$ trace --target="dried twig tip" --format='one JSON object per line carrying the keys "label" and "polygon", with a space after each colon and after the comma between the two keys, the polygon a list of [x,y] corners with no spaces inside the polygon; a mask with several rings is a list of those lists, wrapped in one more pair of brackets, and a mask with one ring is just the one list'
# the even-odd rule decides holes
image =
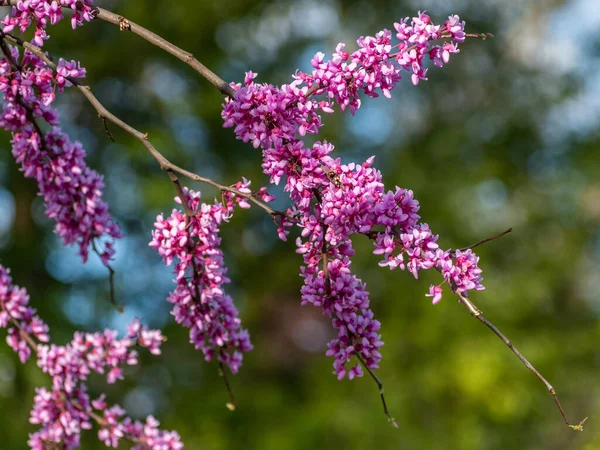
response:
{"label": "dried twig tip", "polygon": [[587,417],[586,417],[577,425],[567,425],[571,428],[576,431],[583,431],[583,426],[587,419]]}
{"label": "dried twig tip", "polygon": [[467,33],[466,36],[470,38],[485,40],[488,38],[492,38],[495,36],[491,33],[477,33],[475,34],[471,33]]}

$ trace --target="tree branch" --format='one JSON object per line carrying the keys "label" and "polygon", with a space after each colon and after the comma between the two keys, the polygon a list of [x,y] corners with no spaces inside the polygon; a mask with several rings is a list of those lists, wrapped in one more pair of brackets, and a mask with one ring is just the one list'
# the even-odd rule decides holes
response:
{"label": "tree branch", "polygon": [[[275,210],[249,193],[244,193],[230,186],[223,185],[213,180],[179,167],[171,162],[158,151],[149,141],[147,133],[143,133],[125,122],[110,112],[98,99],[92,92],[91,87],[82,83],[77,79],[70,77],[66,78],[81,92],[97,111],[99,118],[103,121],[109,121],[140,141],[160,165],[161,169],[167,172],[175,172],[191,180],[201,182],[212,186],[221,191],[230,192],[240,197],[244,197],[267,212],[271,217],[284,216],[293,220],[293,216],[285,212]],[[56,71],[57,67],[56,63],[44,52],[39,48],[11,34],[6,34],[2,37],[7,41],[20,46],[30,51],[41,59],[52,69]]]}
{"label": "tree branch", "polygon": [[105,9],[99,7],[95,7],[96,15],[97,18],[118,26],[121,31],[129,31],[141,37],[145,40],[179,59],[191,67],[212,84],[224,95],[234,98],[236,91],[226,82],[195,58],[193,54],[182,49],[149,30],[119,15]]}
{"label": "tree branch", "polygon": [[[141,37],[145,40],[179,59],[191,67],[212,84],[223,94],[232,98],[235,96],[235,90],[226,82],[195,58],[193,54],[182,49],[149,30],[119,15],[105,9],[95,6],[93,10],[94,12],[94,17],[118,26],[121,31],[129,31]],[[0,6],[17,6],[18,0],[0,0]],[[62,5],[66,11],[73,11],[70,7]]]}
{"label": "tree branch", "polygon": [[[200,277],[200,272],[196,260],[194,248],[194,243],[192,234],[188,232],[189,238],[187,242],[188,248],[192,256],[191,260],[193,275],[191,279],[194,286],[196,296],[196,300],[200,308],[204,310],[204,314],[210,313],[206,310],[206,306],[202,301],[202,295],[196,277]],[[190,219],[195,215],[186,200],[184,191],[182,186],[178,179],[177,175],[171,171],[168,171],[168,174],[175,187],[177,194],[181,201],[186,215],[186,229],[190,228]],[[225,405],[230,411],[234,411],[237,407],[237,402],[230,384],[222,362],[218,360],[218,374],[224,381],[225,386],[231,400]],[[223,355],[223,349],[219,348],[219,356]]]}
{"label": "tree branch", "polygon": [[[554,388],[541,374],[518,350],[504,334],[494,325],[484,317],[482,313],[468,297],[466,293],[459,292],[456,284],[452,278],[449,283],[451,290],[459,299],[459,303],[463,304],[469,311],[471,315],[477,319],[491,330],[517,357],[546,387],[549,391],[561,414],[567,426],[577,431],[582,431],[587,417],[582,420],[579,424],[572,424],[568,421],[567,417],[557,396]],[[470,246],[459,249],[462,251],[476,247],[484,243],[492,241],[501,237],[511,232],[513,228],[509,228],[503,232],[492,237],[483,239]],[[442,270],[438,267],[435,268],[442,274]]]}
{"label": "tree branch", "polygon": [[[526,367],[544,384],[551,394],[567,426],[577,431],[582,431],[587,417],[578,424],[571,424],[568,420],[563,408],[557,396],[554,388],[541,374],[518,350],[502,332],[494,325],[484,317],[482,313],[468,297],[467,295],[458,291],[456,283],[450,279],[449,284],[452,291],[459,299],[459,303],[463,304],[469,311],[471,315],[477,319],[491,330],[500,338]],[[481,240],[475,244],[459,249],[462,251],[473,248],[484,243],[492,241],[505,235],[512,231],[512,228],[509,229],[495,236]],[[377,231],[371,231],[369,232],[361,233],[371,239],[375,239]],[[440,267],[434,267],[438,272],[443,273]],[[395,230],[395,234],[398,235],[398,230]]]}
{"label": "tree branch", "polygon": [[453,293],[459,297],[459,303],[462,303],[468,309],[472,316],[477,319],[486,326],[504,342],[508,347],[517,357],[537,378],[541,380],[551,394],[553,399],[557,406],[567,426],[577,431],[582,431],[587,417],[582,420],[579,424],[571,424],[568,419],[557,396],[554,388],[540,373],[516,348],[500,330],[484,317],[481,312],[465,294],[457,291],[456,286],[452,281],[451,286]]}
{"label": "tree branch", "polygon": [[462,252],[467,251],[465,250],[471,249],[488,242],[492,241],[501,237],[513,231],[512,227],[499,234],[492,237],[483,239],[472,245],[459,249]]}
{"label": "tree branch", "polygon": [[[26,115],[27,119],[32,125],[39,136],[42,149],[48,153],[50,153],[46,145],[45,134],[37,122],[33,110],[30,105],[29,105],[23,101],[20,94],[16,94],[16,98],[19,103],[26,111]],[[7,46],[5,41],[13,42],[20,39],[4,34],[1,30],[0,33],[0,48],[14,69],[22,73],[22,68],[12,56]],[[123,312],[123,306],[118,304],[116,300],[114,275],[115,277],[115,272],[111,265],[107,263],[105,265],[109,272],[109,287],[111,302],[119,312]],[[94,252],[101,258],[101,255],[97,247],[94,239],[92,239],[92,247]],[[43,54],[38,48],[28,43],[24,43],[36,49]],[[56,64],[52,69],[56,70]]]}

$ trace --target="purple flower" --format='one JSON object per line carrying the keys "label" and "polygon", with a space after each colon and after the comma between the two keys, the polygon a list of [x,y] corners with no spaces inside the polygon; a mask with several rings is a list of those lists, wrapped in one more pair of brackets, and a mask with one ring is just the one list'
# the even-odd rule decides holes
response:
{"label": "purple flower", "polygon": [[39,430],[31,434],[28,443],[31,448],[42,450],[52,443],[61,448],[72,449],[79,446],[81,431],[91,428],[92,408],[104,411],[104,422],[98,436],[106,445],[116,447],[120,438],[128,433],[139,441],[155,442],[154,449],[182,449],[178,435],[153,428],[150,436],[144,433],[150,429],[142,428],[142,432],[135,431],[135,436],[125,430],[132,423],[130,419],[118,422],[124,412],[117,406],[107,409],[104,395],[92,402],[88,396],[85,382],[92,372],[106,374],[109,384],[123,377],[122,366],[137,364],[137,351],[133,348],[137,346],[147,347],[152,354],[159,354],[163,338],[160,331],[150,330],[136,318],[129,326],[127,335],[119,340],[115,331],[106,330],[101,333],[75,333],[72,341],[63,346],[43,343],[49,340],[48,327],[36,314],[35,310],[28,305],[29,297],[25,290],[13,284],[8,270],[0,265],[0,327],[5,328],[9,327],[7,340],[24,364],[34,351],[37,357],[37,365],[52,378],[51,389],[37,388],[33,408],[30,415],[30,423],[40,426]]}
{"label": "purple flower", "polygon": [[13,285],[9,270],[0,265],[0,328],[8,328],[7,344],[19,355],[19,358],[23,364],[28,360],[31,354],[31,350],[24,336],[30,336],[40,342],[47,342],[49,339],[49,328],[36,314],[36,309],[29,307],[29,297],[25,289]]}
{"label": "purple flower", "polygon": [[[12,133],[12,152],[25,177],[35,179],[46,207],[46,215],[56,221],[55,232],[65,245],[77,244],[83,262],[87,260],[90,245],[97,240],[105,242],[100,257],[105,265],[114,255],[113,241],[121,237],[120,229],[110,216],[106,203],[102,200],[103,180],[99,174],[88,167],[85,161],[85,152],[80,142],[73,142],[58,127],[58,113],[50,107],[56,91],[60,92],[69,84],[65,77],[82,77],[86,72],[75,61],[67,62],[63,60],[59,62],[56,75],[43,61],[29,51],[25,51],[21,60],[22,71],[13,70],[7,57],[0,59],[0,91],[3,96],[3,110],[0,116],[0,126]],[[56,128],[44,135],[39,135],[38,130],[30,120],[32,116],[43,119]],[[11,49],[13,59],[18,60],[20,55],[16,49]]]}
{"label": "purple flower", "polygon": [[17,27],[22,34],[33,24],[35,25],[34,37],[32,43],[40,47],[49,37],[46,32],[46,28],[49,23],[53,25],[60,21],[64,17],[62,13],[62,7],[70,7],[74,12],[71,19],[72,28],[74,29],[85,21],[89,22],[93,17],[92,8],[93,4],[93,0],[19,0],[8,15],[0,22],[3,27],[2,32],[9,33]]}
{"label": "purple flower", "polygon": [[[346,369],[356,355],[360,355],[369,369],[376,369],[381,356],[380,324],[373,317],[364,283],[351,273],[352,234],[366,234],[374,240],[374,253],[384,257],[378,265],[409,270],[417,278],[420,270],[440,268],[447,280],[452,279],[463,289],[480,289],[479,273],[474,256],[457,253],[455,262],[451,253],[438,248],[438,236],[433,234],[426,223],[420,222],[419,205],[411,191],[397,187],[392,191],[386,191],[379,171],[372,167],[374,156],[362,164],[346,163],[332,157],[333,144],[319,140],[309,148],[301,139],[306,133],[317,133],[321,123],[320,112],[332,113],[334,103],[353,114],[361,105],[360,95],[389,97],[406,70],[414,85],[427,77],[426,61],[431,60],[435,66],[443,66],[465,38],[464,25],[457,16],[452,16],[442,25],[435,25],[425,12],[419,12],[418,16],[395,23],[396,36],[388,30],[357,39],[358,49],[350,54],[340,43],[329,60],[320,51],[311,59],[312,73],[296,72],[292,83],[279,87],[255,83],[256,73],[247,72],[243,84],[232,85],[236,91],[235,99],[228,98],[223,106],[224,127],[232,127],[238,139],[262,150],[263,170],[274,184],[282,183],[293,204],[290,209],[301,231],[296,252],[302,256],[304,263],[300,271],[305,283],[301,290],[303,304],[311,304],[320,308],[330,317],[339,335],[329,343],[327,355],[334,358],[334,372],[339,378],[361,376],[361,365]],[[169,264],[176,257],[184,261],[189,251],[176,241],[188,242],[187,233],[169,230],[182,226],[183,215],[175,212],[171,219],[159,218],[152,244]],[[182,323],[194,308],[194,290],[181,282],[170,301],[178,305],[177,316]],[[286,240],[290,223],[283,221],[276,227],[279,237]],[[432,287],[429,294],[437,304],[441,297],[441,287]],[[177,280],[183,278],[190,267],[176,267]],[[237,188],[246,189],[245,180]],[[170,243],[162,245],[163,236]],[[442,43],[435,43],[441,39],[450,39]],[[219,333],[217,345],[223,340]]]}
{"label": "purple flower", "polygon": [[441,300],[443,291],[441,287],[432,285],[429,290],[429,294],[426,294],[427,297],[432,297],[432,304],[436,304],[440,302]]}
{"label": "purple flower", "polygon": [[[206,360],[210,361],[217,355],[219,361],[227,365],[234,374],[238,371],[242,360],[242,353],[252,350],[248,332],[241,328],[241,322],[231,297],[225,294],[223,286],[229,282],[224,265],[222,252],[220,248],[219,225],[231,217],[236,203],[241,207],[249,206],[245,199],[229,193],[223,193],[224,204],[216,202],[211,205],[200,202],[200,193],[186,190],[185,200],[195,215],[188,218],[179,209],[174,209],[170,217],[165,219],[163,215],[158,216],[152,236],[153,238],[149,245],[161,255],[166,266],[176,261],[174,270],[176,287],[166,300],[174,305],[172,314],[177,322],[190,329],[190,341],[197,350],[202,350]],[[249,187],[250,182],[245,179],[235,187],[242,192],[250,193]]]}

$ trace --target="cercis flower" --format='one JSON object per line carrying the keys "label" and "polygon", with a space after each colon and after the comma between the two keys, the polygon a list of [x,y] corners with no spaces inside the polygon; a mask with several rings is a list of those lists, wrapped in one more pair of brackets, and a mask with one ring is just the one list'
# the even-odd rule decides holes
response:
{"label": "cercis flower", "polygon": [[440,302],[442,297],[442,293],[443,291],[441,287],[439,286],[432,286],[434,285],[430,286],[429,293],[425,295],[428,297],[432,297],[432,304],[436,304]]}
{"label": "cercis flower", "polygon": [[22,363],[25,363],[31,355],[31,350],[26,339],[30,336],[40,342],[49,342],[49,328],[37,315],[35,309],[29,306],[29,297],[25,289],[19,287],[13,284],[9,270],[0,265],[0,328],[8,328],[7,342],[15,352],[17,352]]}
{"label": "cercis flower", "polygon": [[128,418],[122,421],[125,432],[130,439],[138,443],[132,447],[132,450],[145,450],[149,448],[151,450],[179,450],[183,448],[179,435],[173,431],[167,431],[157,428],[161,424],[152,416],[148,416],[145,422],[135,421]]}
{"label": "cercis flower", "polygon": [[[100,254],[103,263],[107,264],[114,254],[113,240],[121,237],[120,229],[110,216],[107,204],[102,200],[103,177],[88,167],[85,161],[85,152],[80,142],[73,142],[58,127],[58,112],[49,106],[54,99],[56,91],[60,92],[70,84],[67,77],[79,78],[85,75],[85,70],[74,61],[68,62],[60,60],[56,74],[38,57],[26,50],[21,59],[17,50],[12,48],[10,59],[6,56],[0,60],[0,91],[3,95],[3,110],[0,116],[0,126],[6,130],[12,132],[12,153],[26,177],[37,181],[40,196],[45,200],[46,215],[56,221],[55,232],[62,240],[64,245],[78,244],[80,255],[83,261],[87,260],[90,245],[98,239],[104,241],[104,248]],[[34,121],[40,117],[56,128],[44,135]],[[20,59],[19,71],[15,66]]]}
{"label": "cercis flower", "polygon": [[459,43],[464,42],[466,35],[464,31],[465,23],[464,21],[461,22],[458,15],[451,15],[445,23],[445,31],[452,36],[455,41]]}
{"label": "cercis flower", "polygon": [[[321,124],[320,112],[332,113],[335,103],[352,114],[361,106],[360,95],[389,97],[404,73],[410,73],[413,85],[426,78],[428,60],[442,67],[465,39],[464,24],[457,16],[450,16],[443,25],[435,25],[427,14],[419,12],[417,17],[402,20],[394,24],[396,35],[388,30],[357,39],[358,49],[351,53],[340,43],[329,60],[320,51],[312,58],[312,73],[296,72],[292,83],[281,87],[255,83],[256,74],[248,71],[243,84],[234,84],[235,98],[226,100],[223,110],[224,127],[233,127],[237,138],[262,150],[263,169],[274,185],[282,182],[293,203],[293,217],[302,230],[297,242],[297,251],[305,260],[300,272],[303,278],[302,303],[317,306],[329,317],[338,334],[329,344],[327,354],[334,358],[334,373],[340,378],[362,376],[362,368],[353,358],[370,369],[376,369],[381,358],[380,324],[373,317],[364,283],[351,273],[352,235],[363,234],[374,240],[374,253],[384,257],[379,265],[410,271],[417,278],[420,270],[438,268],[448,282],[455,283],[459,290],[482,289],[480,273],[474,253],[442,251],[428,224],[420,221],[419,204],[412,191],[398,187],[386,191],[380,172],[373,167],[374,156],[361,164],[343,164],[340,159],[332,157],[333,145],[326,141],[317,141],[309,148],[301,139],[308,133],[317,133]],[[187,239],[186,233],[175,232],[172,243],[158,249],[168,260],[175,251],[175,236]],[[429,294],[435,304],[441,300],[441,287],[432,287]],[[285,228],[279,226],[278,235],[285,237]],[[181,219],[177,222],[182,230]]]}
{"label": "cercis flower", "polygon": [[[23,363],[34,353],[37,357],[37,365],[52,378],[52,388],[37,388],[33,408],[30,415],[30,423],[41,426],[39,430],[31,434],[28,443],[33,450],[44,450],[54,445],[68,450],[79,447],[81,431],[92,428],[92,423],[96,416],[94,410],[102,411],[107,407],[103,396],[95,400],[90,400],[85,382],[92,372],[104,374],[110,384],[123,378],[122,366],[138,364],[137,346],[146,348],[153,354],[160,354],[160,347],[164,339],[160,330],[150,330],[136,318],[132,321],[124,338],[118,340],[117,332],[109,330],[99,333],[75,333],[73,340],[65,345],[44,344],[49,341],[48,326],[35,314],[36,310],[29,306],[29,297],[24,289],[14,285],[7,269],[0,265],[0,328],[8,328],[8,342],[18,354]],[[98,437],[107,445],[117,447],[120,438],[125,436],[137,443],[137,449],[178,450],[182,447],[178,434],[157,429],[158,422],[150,416],[145,424],[126,418],[116,422],[123,415],[118,405],[106,410]]]}
{"label": "cercis flower", "polygon": [[32,450],[46,450],[51,445],[57,446],[62,444],[62,448],[69,450],[80,446],[80,438],[81,432],[92,428],[90,416],[86,411],[79,408],[80,405],[85,405],[89,397],[84,389],[78,389],[72,393],[70,401],[58,390],[49,391],[45,388],[37,388],[29,421],[33,424],[42,426],[39,430],[29,435],[28,444]]}
{"label": "cercis flower", "polygon": [[[411,74],[411,81],[416,85],[421,80],[427,80],[426,60],[431,60],[438,66],[448,63],[450,54],[459,52],[457,45],[465,40],[464,22],[460,22],[458,16],[452,16],[442,25],[434,25],[427,14],[420,13],[410,21],[406,18],[394,24],[398,42],[394,43],[392,31],[385,29],[372,36],[360,37],[357,41],[359,49],[350,54],[345,50],[345,44],[338,44],[332,58],[326,61],[324,53],[318,52],[311,61],[313,68],[312,74],[297,72],[294,77],[316,91],[314,95],[326,95],[328,100],[319,102],[320,110],[327,112],[332,112],[332,103],[337,103],[343,111],[348,107],[352,115],[362,105],[359,96],[361,92],[370,97],[377,97],[380,91],[388,99],[405,71]],[[436,44],[437,40],[449,38],[449,41]],[[305,92],[302,87],[300,92]]]}
{"label": "cercis flower", "polygon": [[163,430],[158,428],[159,422],[152,416],[148,416],[145,422],[135,421],[125,415],[127,413],[118,405],[107,407],[103,394],[99,399],[89,401],[88,395],[83,388],[77,390],[71,397],[67,397],[58,390],[49,391],[44,388],[37,388],[33,409],[31,413],[30,423],[43,426],[40,430],[31,434],[28,444],[32,450],[45,450],[52,445],[69,450],[79,447],[81,432],[92,428],[92,420],[98,421],[100,428],[98,432],[98,439],[108,447],[117,448],[123,438],[135,443],[131,448],[135,450],[180,450],[184,447],[177,432]]}
{"label": "cercis flower", "polygon": [[377,220],[374,207],[381,201],[384,191],[384,186],[381,181],[381,173],[372,167],[374,156],[361,165],[353,163],[346,165],[341,165],[338,160],[332,162],[327,169],[327,176],[330,180],[322,190],[322,198],[320,206],[320,211],[324,224],[328,226],[332,235],[328,240],[334,245],[338,239],[352,234],[370,231],[373,226],[377,224]]}
{"label": "cercis flower", "polygon": [[31,42],[40,48],[49,37],[46,32],[46,28],[49,23],[53,25],[60,21],[64,17],[62,11],[63,6],[72,10],[71,21],[72,28],[74,29],[78,26],[83,25],[84,21],[89,22],[94,17],[93,0],[19,0],[9,13],[0,23],[3,26],[2,33],[9,33],[17,27],[22,34],[33,24],[35,25],[34,37]]}
{"label": "cercis flower", "polygon": [[469,290],[483,290],[484,286],[480,284],[482,280],[481,274],[482,270],[478,266],[479,258],[470,248],[464,251],[457,250],[453,261],[444,253],[444,259],[439,258],[443,276],[447,280],[452,282],[458,292],[463,293]]}
{"label": "cercis flower", "polygon": [[[219,226],[231,217],[236,203],[241,207],[249,206],[245,198],[238,202],[239,197],[228,192],[223,194],[223,203],[216,202],[211,205],[200,202],[200,193],[185,189],[185,201],[192,214],[189,218],[182,210],[174,209],[167,219],[162,214],[157,217],[151,241],[149,245],[161,255],[166,265],[170,265],[176,260],[174,272],[176,288],[169,296],[167,301],[173,304],[172,314],[177,322],[190,329],[190,341],[197,349],[202,350],[207,361],[212,360],[216,355],[219,361],[228,366],[233,374],[238,371],[242,361],[242,353],[252,350],[248,332],[241,328],[241,322],[232,300],[223,290],[223,286],[231,281],[226,277],[226,272],[220,247]],[[245,179],[236,186],[243,193],[249,192],[249,181]],[[181,199],[177,196],[176,201],[181,204]],[[263,190],[263,197],[268,194]]]}
{"label": "cercis flower", "polygon": [[179,450],[184,447],[177,433],[158,429],[159,422],[152,416],[148,416],[145,423],[138,421],[134,421],[130,418],[126,416],[126,411],[117,405],[107,408],[103,398],[93,402],[95,408],[103,413],[103,421],[102,426],[98,433],[98,438],[108,447],[118,448],[121,439],[126,438],[134,442],[133,450]]}
{"label": "cercis flower", "polygon": [[[108,447],[117,448],[120,440],[125,434],[124,425],[120,423],[120,418],[126,414],[126,411],[118,405],[114,405],[112,407],[104,409],[103,413],[103,418],[104,422],[102,427],[98,433],[98,438]],[[91,403],[101,406],[105,406],[104,404],[96,402]]]}
{"label": "cercis flower", "polygon": [[64,87],[69,87],[73,83],[67,78],[85,78],[86,73],[86,69],[81,67],[79,62],[73,60],[69,62],[61,58],[57,66],[55,78],[56,82],[56,85],[59,90],[59,92],[63,92]]}
{"label": "cercis flower", "polygon": [[350,240],[346,238],[333,244],[328,241],[327,226],[320,223],[316,217],[312,216],[307,219],[302,233],[306,240],[297,239],[297,253],[302,254],[305,265],[301,269],[301,275],[304,279],[304,285],[301,290],[303,304],[310,304],[322,308],[323,312],[331,318],[333,327],[338,331],[338,336],[328,344],[327,356],[334,357],[334,373],[341,379],[348,375],[350,379],[363,374],[358,362],[348,370],[347,365],[355,355],[361,357],[363,362],[371,369],[376,369],[381,358],[379,350],[383,344],[379,334],[380,323],[373,319],[373,314],[369,307],[369,295],[363,282],[350,272],[351,257],[354,253]]}
{"label": "cercis flower", "polygon": [[[403,69],[412,72],[411,77],[413,84],[417,85],[420,80],[426,80],[427,70],[424,66],[424,60],[427,56],[439,67],[448,62],[450,54],[459,52],[457,44],[463,42],[465,38],[464,27],[464,22],[459,22],[458,15],[450,16],[443,26],[435,25],[431,22],[431,18],[424,12],[419,12],[418,16],[413,18],[409,25],[408,18],[394,24],[397,33],[396,37],[401,41],[398,47],[398,52],[396,59]],[[438,46],[431,43],[443,37],[450,37],[452,41]]]}

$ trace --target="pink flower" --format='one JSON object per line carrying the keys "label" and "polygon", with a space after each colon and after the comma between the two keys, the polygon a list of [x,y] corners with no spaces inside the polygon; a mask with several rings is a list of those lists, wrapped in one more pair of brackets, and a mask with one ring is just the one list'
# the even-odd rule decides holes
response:
{"label": "pink flower", "polygon": [[[280,87],[255,83],[256,74],[248,71],[243,84],[232,85],[236,91],[235,99],[228,98],[223,106],[224,127],[232,127],[238,139],[262,149],[263,169],[274,185],[282,183],[293,204],[290,209],[301,231],[296,251],[305,261],[300,272],[305,282],[301,290],[303,304],[311,304],[320,308],[330,317],[338,335],[329,343],[327,355],[334,358],[334,373],[340,378],[362,376],[361,366],[346,367],[359,354],[369,369],[376,369],[381,358],[380,324],[373,317],[364,283],[351,273],[352,234],[367,234],[375,243],[374,253],[384,257],[378,265],[410,271],[416,278],[421,270],[440,268],[447,280],[453,279],[461,289],[480,289],[479,274],[474,257],[457,252],[455,262],[451,252],[439,249],[437,239],[426,223],[420,222],[419,205],[411,191],[397,187],[391,191],[386,191],[379,171],[372,167],[373,156],[362,164],[343,164],[332,156],[333,144],[319,140],[309,148],[301,139],[307,133],[317,133],[321,123],[320,112],[332,112],[334,103],[353,114],[361,105],[360,94],[371,97],[390,96],[405,71],[409,74],[414,85],[427,78],[427,59],[438,67],[448,63],[451,54],[458,53],[458,43],[464,40],[464,23],[453,15],[442,25],[435,25],[425,12],[419,12],[417,17],[404,19],[394,24],[396,35],[388,30],[357,39],[358,49],[350,54],[340,43],[330,58],[318,51],[311,60],[313,70],[309,73],[296,71],[293,83]],[[185,259],[189,249],[180,248],[173,240],[167,245],[158,244],[162,236],[156,232],[152,244],[169,264],[175,254]],[[182,286],[171,301],[187,314],[193,309],[193,290]],[[282,220],[276,227],[280,239],[286,240],[291,221]],[[441,299],[441,288],[433,286],[428,294],[436,304]],[[186,272],[186,267],[175,270],[179,280]],[[156,230],[165,228],[165,219],[159,218]],[[236,187],[247,190],[246,179]],[[436,40],[448,38],[447,42],[436,44]],[[213,349],[208,349],[207,358],[213,356]],[[219,335],[217,345],[224,339]]]}
{"label": "pink flower", "polygon": [[45,41],[49,37],[46,33],[46,28],[49,23],[53,25],[60,21],[64,17],[62,13],[62,7],[70,7],[74,12],[71,19],[72,28],[74,29],[85,21],[89,22],[93,16],[92,10],[93,0],[19,0],[17,4],[7,16],[0,22],[3,26],[3,33],[10,33],[13,29],[18,27],[22,34],[33,24],[35,25],[34,38],[32,42],[41,47]]}
{"label": "pink flower", "polygon": [[[59,61],[56,74],[40,59],[29,51],[24,51],[21,61],[22,71],[14,70],[6,57],[0,59],[0,91],[3,96],[3,110],[0,116],[0,126],[12,134],[12,152],[25,177],[35,179],[46,207],[46,215],[56,221],[55,232],[62,240],[64,245],[77,244],[83,262],[87,260],[90,245],[97,240],[106,242],[100,256],[103,263],[107,264],[114,254],[113,241],[121,237],[120,229],[110,216],[107,204],[102,200],[103,180],[99,174],[88,167],[85,161],[85,152],[80,142],[73,142],[58,127],[58,113],[49,106],[54,100],[56,91],[61,92],[69,83],[65,77],[82,77],[86,72],[74,61]],[[43,136],[38,134],[39,129],[29,120],[33,117],[46,120],[54,128]],[[19,51],[11,49],[13,59],[19,60]],[[29,114],[24,104],[33,112]]]}
{"label": "pink flower", "polygon": [[433,297],[432,300],[432,304],[436,304],[440,302],[442,297],[443,289],[439,286],[435,286],[431,285],[429,290],[429,294],[426,294],[427,297]]}
{"label": "pink flower", "polygon": [[[185,200],[195,215],[187,218],[181,210],[174,209],[168,219],[158,215],[152,235],[153,238],[149,245],[161,255],[167,266],[177,260],[174,271],[176,287],[166,300],[174,305],[172,314],[177,322],[190,329],[190,342],[199,350],[203,351],[205,360],[211,361],[217,353],[220,361],[228,366],[233,373],[238,372],[242,358],[242,353],[252,349],[248,333],[241,328],[241,322],[231,297],[225,294],[223,286],[229,282],[224,265],[222,252],[220,248],[219,225],[231,217],[238,197],[230,193],[223,193],[224,204],[216,202],[211,205],[200,202],[200,194],[190,190],[185,190]],[[236,189],[244,193],[250,193],[250,182],[245,179],[236,185]],[[156,342],[159,336],[150,336],[142,332],[141,338]],[[245,207],[244,202],[237,201],[238,206]]]}

